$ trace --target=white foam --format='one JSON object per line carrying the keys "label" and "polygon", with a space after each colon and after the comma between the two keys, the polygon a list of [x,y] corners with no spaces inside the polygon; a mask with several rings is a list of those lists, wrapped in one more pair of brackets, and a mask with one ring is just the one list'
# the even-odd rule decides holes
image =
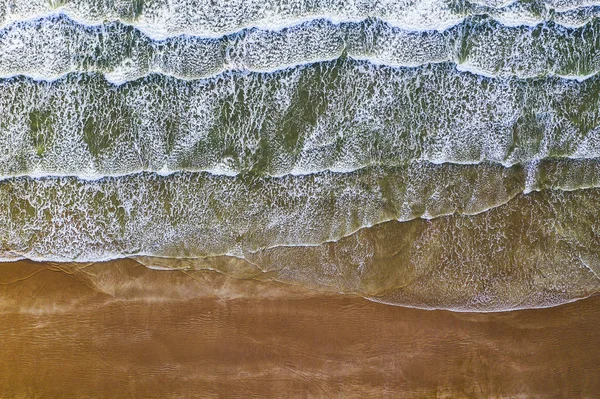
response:
{"label": "white foam", "polygon": [[[174,0],[167,3],[159,1],[146,1],[139,15],[131,10],[108,3],[101,4],[78,1],[53,6],[42,0],[14,0],[10,6],[0,7],[1,26],[64,14],[81,25],[98,26],[110,21],[120,21],[136,27],[154,40],[159,40],[182,35],[216,38],[235,33],[245,29],[256,28],[267,30],[280,30],[316,19],[325,19],[335,23],[354,22],[370,18],[378,18],[400,28],[415,31],[439,30],[444,31],[462,22],[465,16],[483,13],[497,15],[502,22],[512,26],[533,23],[535,16],[525,16],[530,4],[511,1],[501,2],[481,2],[463,10],[452,1],[427,0],[415,1],[383,1],[379,2],[361,1],[341,3],[325,2],[318,4],[300,2],[230,1],[216,5],[208,0]],[[542,3],[546,8],[563,12],[571,12],[600,5],[596,0],[583,1],[549,1]]]}

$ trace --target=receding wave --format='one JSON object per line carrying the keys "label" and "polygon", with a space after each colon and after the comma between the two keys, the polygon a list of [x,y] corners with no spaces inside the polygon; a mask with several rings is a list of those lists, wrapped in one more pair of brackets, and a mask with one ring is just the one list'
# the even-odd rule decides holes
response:
{"label": "receding wave", "polygon": [[73,175],[92,178],[146,171],[168,174],[177,171],[205,171],[222,175],[249,173],[274,176],[311,174],[325,171],[348,172],[373,165],[398,166],[416,162],[471,164],[490,162],[507,166],[551,158],[590,159],[600,155],[600,79],[595,78],[579,83],[553,78],[528,80],[510,79],[491,79],[459,72],[445,64],[409,69],[397,69],[349,60],[340,60],[269,74],[231,74],[204,81],[183,81],[158,75],[116,87],[97,75],[71,75],[52,83],[16,78],[0,82],[0,108],[6,110],[0,117],[0,176],[19,176]]}
{"label": "receding wave", "polygon": [[389,222],[359,231],[338,241],[310,247],[278,247],[245,254],[243,260],[226,257],[213,257],[197,259],[171,259],[151,257],[136,257],[138,261],[148,266],[170,269],[212,269],[240,278],[270,279],[339,292],[358,294],[382,303],[431,309],[447,309],[455,311],[497,311],[554,306],[600,293],[600,243],[595,232],[599,227],[596,211],[600,205],[600,191],[595,189],[570,192],[547,191],[518,196],[509,203],[479,214],[470,216],[450,216],[429,220],[418,219],[408,222]]}
{"label": "receding wave", "polygon": [[517,194],[534,190],[579,190],[600,186],[600,163],[596,161],[563,161],[538,162],[527,167],[506,168],[495,165],[420,164],[400,169],[372,168],[349,174],[324,173],[306,176],[289,176],[281,178],[231,177],[194,173],[181,173],[165,177],[152,174],[135,175],[91,181],[82,181],[74,178],[12,179],[0,182],[0,200],[7,205],[0,217],[0,238],[2,258],[9,260],[22,257],[38,260],[67,261],[93,261],[135,255],[150,255],[168,257],[196,257],[225,254],[240,256],[269,247],[316,245],[350,235],[358,229],[390,220],[430,219],[451,214],[476,214],[506,203]]}
{"label": "receding wave", "polygon": [[270,72],[295,66],[336,59],[342,56],[397,67],[411,67],[432,63],[446,62],[455,64],[459,70],[466,70],[486,76],[524,78],[554,76],[570,79],[582,80],[594,75],[600,70],[600,61],[596,55],[600,50],[600,40],[589,40],[589,35],[600,29],[600,20],[596,19],[579,29],[564,28],[552,23],[535,26],[506,27],[488,18],[472,18],[446,31],[410,32],[377,20],[337,24],[324,20],[313,21],[279,31],[250,29],[233,35],[215,39],[181,36],[155,42],[139,31],[117,22],[95,27],[82,26],[64,17],[59,17],[14,24],[0,33],[0,76],[5,78],[20,75],[42,80],[55,80],[69,73],[82,72],[97,72],[103,74],[109,82],[119,84],[157,73],[188,80],[209,78],[228,71],[245,72]]}

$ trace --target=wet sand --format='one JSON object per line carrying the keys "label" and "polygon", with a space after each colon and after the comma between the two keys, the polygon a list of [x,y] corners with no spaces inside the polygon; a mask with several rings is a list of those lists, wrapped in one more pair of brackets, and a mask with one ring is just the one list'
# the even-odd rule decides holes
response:
{"label": "wet sand", "polygon": [[131,260],[84,265],[42,264],[25,261],[0,265],[0,398],[250,398],[254,397],[281,398],[595,398],[600,392],[600,296],[553,308],[499,313],[458,313],[412,309],[379,304],[355,296],[327,293],[272,282],[233,279],[211,271],[161,271],[148,269]]}

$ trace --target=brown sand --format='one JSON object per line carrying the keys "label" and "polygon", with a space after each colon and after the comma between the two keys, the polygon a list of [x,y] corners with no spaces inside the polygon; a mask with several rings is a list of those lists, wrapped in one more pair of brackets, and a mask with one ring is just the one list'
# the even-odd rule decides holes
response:
{"label": "brown sand", "polygon": [[0,265],[0,398],[250,398],[254,397],[277,398],[516,398],[595,398],[600,396],[600,296],[549,309],[481,314],[418,310],[378,304],[353,296],[318,292],[271,282],[231,279],[215,272],[156,271],[144,268],[131,260],[87,265],[57,265],[22,262]]}

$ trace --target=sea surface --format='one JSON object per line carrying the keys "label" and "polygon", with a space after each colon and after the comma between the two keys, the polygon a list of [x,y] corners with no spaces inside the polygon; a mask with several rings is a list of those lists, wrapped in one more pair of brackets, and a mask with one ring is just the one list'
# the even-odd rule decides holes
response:
{"label": "sea surface", "polygon": [[0,8],[0,262],[98,262],[130,258],[159,272],[215,270],[233,278],[266,280],[336,293],[357,295],[384,304],[419,308],[486,312],[551,307],[600,293],[600,3],[589,0],[458,1],[448,0],[2,0]]}

